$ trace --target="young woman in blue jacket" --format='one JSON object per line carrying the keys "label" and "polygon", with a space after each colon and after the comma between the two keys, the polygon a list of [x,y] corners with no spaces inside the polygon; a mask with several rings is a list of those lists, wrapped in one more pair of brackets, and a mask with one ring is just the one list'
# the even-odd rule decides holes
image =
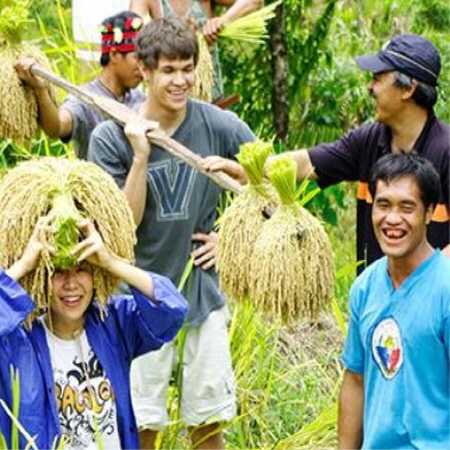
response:
{"label": "young woman in blue jacket", "polygon": [[[87,448],[130,449],[139,447],[137,429],[130,398],[129,375],[131,361],[142,354],[159,348],[166,342],[172,340],[182,325],[187,311],[187,304],[168,278],[141,270],[114,255],[107,249],[94,225],[85,218],[78,225],[85,238],[72,250],[78,257],[78,264],[69,270],[57,271],[52,275],[49,307],[47,312],[39,316],[28,326],[25,320],[35,309],[35,303],[19,283],[20,279],[35,269],[45,245],[41,239],[43,229],[48,226],[48,219],[40,218],[22,256],[8,268],[0,271],[0,400],[0,430],[9,446],[14,426],[6,410],[13,410],[13,383],[20,384],[18,420],[39,448],[50,448],[63,438],[67,449]],[[103,307],[95,302],[95,285],[93,265],[105,269],[129,285],[132,295],[116,295]],[[20,449],[27,445],[27,438],[20,432]]]}

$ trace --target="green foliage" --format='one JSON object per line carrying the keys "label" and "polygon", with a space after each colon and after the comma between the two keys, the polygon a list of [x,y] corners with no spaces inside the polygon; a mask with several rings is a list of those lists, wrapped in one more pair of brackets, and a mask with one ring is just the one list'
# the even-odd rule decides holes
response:
{"label": "green foliage", "polygon": [[[44,0],[29,2],[29,0],[16,0],[10,1],[0,0],[0,31],[3,23],[15,23],[13,30],[19,29],[14,35],[19,42],[23,39],[29,40],[42,49],[51,59],[55,73],[59,74],[73,82],[79,84],[81,80],[80,72],[75,63],[75,47],[72,37],[69,4],[70,0],[55,0],[51,2]],[[26,147],[13,142],[7,138],[0,139],[0,173],[22,161],[34,156],[63,156],[71,153],[71,147],[64,144],[58,139],[49,139],[42,133]],[[65,92],[60,92],[60,101],[65,96]],[[11,16],[12,12],[16,15],[16,20]],[[34,20],[27,19],[32,16]],[[39,26],[36,28],[36,20]]]}
{"label": "green foliage", "polygon": [[[227,93],[237,92],[242,96],[242,100],[234,109],[258,134],[264,140],[270,140],[274,134],[271,115],[272,95],[270,87],[273,83],[272,60],[269,43],[252,47],[243,48],[229,42],[224,42],[222,46],[221,58],[223,62],[224,76],[224,82]],[[291,107],[290,116],[298,114],[299,100],[302,96],[302,92],[307,88],[309,75],[314,67],[318,64],[323,46],[332,19],[336,0],[327,0],[317,17],[307,16],[305,12],[312,2],[293,0],[284,0],[286,11],[287,44],[289,59],[289,65],[288,88]],[[297,142],[290,139],[290,146],[296,146]]]}
{"label": "green foliage", "polygon": [[69,153],[68,147],[60,141],[55,139],[49,139],[43,136],[35,140],[33,140],[29,148],[14,143],[9,139],[0,140],[0,173],[18,164],[19,162],[27,160],[34,156],[63,156]]}
{"label": "green foliage", "polygon": [[450,28],[450,3],[446,0],[420,0],[418,3],[418,9],[414,19],[415,26],[427,27],[447,34]]}
{"label": "green foliage", "polygon": [[25,26],[31,22],[28,16],[28,12],[29,0],[17,0],[12,2],[7,0],[0,0],[0,38],[5,38],[8,43],[15,44],[21,42],[23,33]]}
{"label": "green foliage", "polygon": [[[334,13],[336,2],[335,0],[327,0],[321,14],[315,19],[307,16],[305,11],[304,17],[305,21],[295,20],[296,14],[301,14],[303,9],[302,1],[297,4],[298,12],[295,11],[296,6],[296,2],[287,2],[289,18],[287,22],[287,29],[289,54],[289,98],[293,109],[290,114],[297,114],[303,100],[303,92],[307,88],[309,77],[312,71],[319,64]],[[290,18],[291,14],[291,8],[294,9],[292,18]],[[307,22],[309,26],[305,26]]]}
{"label": "green foliage", "polygon": [[77,257],[72,254],[73,247],[78,243],[77,220],[70,217],[58,223],[57,222],[58,228],[54,235],[57,253],[52,259],[52,262],[56,270],[67,270],[76,265]]}
{"label": "green foliage", "polygon": [[[300,439],[291,440],[300,430],[304,430],[303,443],[309,442],[312,448],[317,447],[320,437],[316,435],[314,427],[307,428],[335,404],[336,384],[335,359],[340,351],[336,345],[333,350],[325,343],[333,334],[337,340],[342,339],[338,330],[333,326],[325,331],[304,323],[290,329],[282,328],[276,323],[271,324],[263,321],[257,312],[248,304],[234,304],[230,332],[230,339],[233,362],[237,379],[239,412],[237,417],[227,431],[227,442],[230,448],[299,448]],[[335,428],[336,418],[335,414],[328,422],[328,439],[324,446],[331,447],[335,442]]]}
{"label": "green foliage", "polygon": [[[289,60],[288,95],[291,107],[290,112],[291,125],[289,143],[290,148],[308,147],[319,141],[312,138],[326,130],[333,129],[331,140],[335,139],[342,131],[341,122],[347,120],[343,116],[341,120],[326,124],[328,118],[336,116],[331,107],[325,110],[312,109],[313,102],[320,95],[313,96],[314,88],[310,87],[310,76],[323,57],[325,40],[335,11],[336,1],[332,0],[326,1],[324,5],[315,9],[314,14],[309,14],[312,2],[285,0],[287,12],[286,17],[287,41]],[[235,109],[250,125],[262,139],[271,140],[274,133],[271,114],[272,94],[268,86],[272,86],[271,56],[269,44],[253,48],[253,52],[236,52],[229,46],[224,48],[223,56],[225,72],[225,85],[229,91],[238,91],[244,99]],[[333,187],[331,197],[322,194],[316,195],[310,206],[327,221],[336,224],[336,205],[342,205],[343,192],[339,187]],[[333,89],[336,79],[331,77],[328,101],[336,99]],[[278,151],[285,150],[284,146],[279,146]],[[246,78],[241,80],[240,73]],[[319,118],[318,124],[314,121]],[[333,197],[338,203],[332,201]]]}
{"label": "green foliage", "polygon": [[[51,1],[45,0],[33,0],[30,5],[30,14],[34,17],[39,18],[43,21],[46,33],[57,37],[60,33],[62,25],[71,27],[71,0],[55,0]],[[36,30],[40,33],[43,28]],[[61,15],[63,16],[63,21],[62,19]]]}
{"label": "green foliage", "polygon": [[[243,53],[234,47],[230,43],[226,43],[223,47],[221,54],[221,58],[223,62],[224,74],[224,83],[227,96],[232,93],[238,93],[243,99],[234,107],[234,111],[243,118],[258,135],[263,140],[270,141],[274,133],[272,125],[271,108],[271,91],[266,87],[271,86],[272,78],[270,68],[270,57],[268,43],[262,44]],[[245,79],[242,74],[246,74]]]}
{"label": "green foliage", "polygon": [[27,448],[37,450],[36,444],[34,442],[34,438],[23,428],[18,419],[20,411],[19,404],[20,406],[20,376],[19,371],[12,366],[10,366],[10,376],[12,388],[12,409],[10,409],[4,400],[0,398],[0,408],[11,420],[11,442],[8,444],[0,429],[0,450],[15,450],[19,449],[19,435],[21,434],[27,441]]}

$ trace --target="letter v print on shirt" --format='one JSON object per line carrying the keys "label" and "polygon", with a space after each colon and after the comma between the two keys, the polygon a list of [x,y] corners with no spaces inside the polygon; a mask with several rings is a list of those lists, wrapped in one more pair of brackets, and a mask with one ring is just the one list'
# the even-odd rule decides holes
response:
{"label": "letter v print on shirt", "polygon": [[157,213],[157,220],[161,221],[184,220],[188,218],[188,202],[194,186],[197,172],[186,164],[186,163],[172,159],[168,159],[152,164],[149,170],[149,176],[151,188],[153,193],[157,198],[159,207]]}

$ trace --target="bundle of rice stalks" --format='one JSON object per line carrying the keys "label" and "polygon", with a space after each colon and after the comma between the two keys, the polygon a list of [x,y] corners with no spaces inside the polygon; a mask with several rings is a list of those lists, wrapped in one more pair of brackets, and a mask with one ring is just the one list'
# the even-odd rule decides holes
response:
{"label": "bundle of rice stalks", "polygon": [[268,171],[267,175],[280,196],[281,204],[271,218],[264,223],[254,246],[250,270],[250,297],[257,307],[270,318],[279,318],[286,324],[292,323],[301,318],[317,319],[318,314],[332,298],[334,285],[333,255],[329,239],[320,222],[305,209],[297,204],[296,177],[296,163],[287,155],[273,162]]}
{"label": "bundle of rice stalks", "polygon": [[[242,43],[261,44],[268,37],[267,32],[267,24],[275,15],[275,9],[282,2],[280,0],[245,16],[239,18],[232,22],[225,24],[218,33],[219,38],[225,38],[237,41]],[[211,102],[211,90],[213,82],[213,64],[209,47],[206,40],[202,34],[198,32],[199,52],[199,60],[196,69],[196,85],[192,93],[193,97],[207,102]]]}
{"label": "bundle of rice stalks", "polygon": [[273,149],[271,144],[259,141],[242,144],[237,158],[247,174],[249,182],[222,215],[219,225],[219,241],[217,253],[217,265],[221,287],[228,296],[237,300],[244,300],[248,298],[248,289],[251,257],[254,243],[260,232],[262,226],[265,221],[263,210],[268,204],[277,204],[277,194],[270,184],[264,180],[264,166],[267,158]]}
{"label": "bundle of rice stalks", "polygon": [[[85,161],[48,157],[21,163],[4,175],[0,182],[0,203],[2,207],[0,214],[0,267],[9,267],[21,257],[40,216],[48,216],[50,223],[44,239],[55,249],[57,254],[53,256],[45,250],[36,270],[24,277],[21,282],[25,289],[29,292],[39,308],[46,308],[51,295],[51,277],[55,269],[66,269],[74,265],[76,261],[70,252],[74,245],[83,237],[79,235],[76,223],[80,217],[89,218],[94,224],[102,237],[107,248],[116,255],[129,261],[133,260],[133,249],[135,242],[135,227],[131,211],[124,195],[112,178],[96,165]],[[108,272],[96,266],[92,266],[96,297],[101,304],[105,303],[120,281]]]}
{"label": "bundle of rice stalks", "polygon": [[205,38],[201,33],[197,33],[197,38],[199,46],[199,59],[195,70],[196,82],[192,94],[194,98],[207,102],[211,102],[212,98],[213,74],[213,63],[209,47]]}
{"label": "bundle of rice stalks", "polygon": [[[22,41],[25,26],[29,23],[28,18],[28,8],[29,0],[0,0],[0,95],[0,136],[10,138],[20,144],[25,144],[35,137],[38,129],[37,119],[38,115],[37,104],[32,88],[23,84],[14,69],[14,65],[19,56],[32,57],[44,68],[49,69],[50,64],[46,56],[38,49]],[[52,98],[56,98],[54,89],[49,87]]]}
{"label": "bundle of rice stalks", "polygon": [[237,19],[224,25],[219,32],[219,37],[255,44],[263,43],[266,38],[268,38],[267,31],[267,24],[271,19],[275,17],[275,10],[282,0],[279,0],[253,12]]}

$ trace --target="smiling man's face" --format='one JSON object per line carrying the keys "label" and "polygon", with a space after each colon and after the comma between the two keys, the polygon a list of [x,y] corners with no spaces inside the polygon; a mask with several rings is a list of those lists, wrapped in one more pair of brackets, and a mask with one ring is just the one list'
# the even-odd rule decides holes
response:
{"label": "smiling man's face", "polygon": [[383,253],[394,259],[405,259],[414,257],[416,253],[426,241],[426,226],[430,222],[433,211],[431,207],[425,210],[418,186],[414,178],[410,176],[404,176],[394,179],[387,183],[379,179],[376,186],[376,192],[373,205],[372,219],[375,233]]}

